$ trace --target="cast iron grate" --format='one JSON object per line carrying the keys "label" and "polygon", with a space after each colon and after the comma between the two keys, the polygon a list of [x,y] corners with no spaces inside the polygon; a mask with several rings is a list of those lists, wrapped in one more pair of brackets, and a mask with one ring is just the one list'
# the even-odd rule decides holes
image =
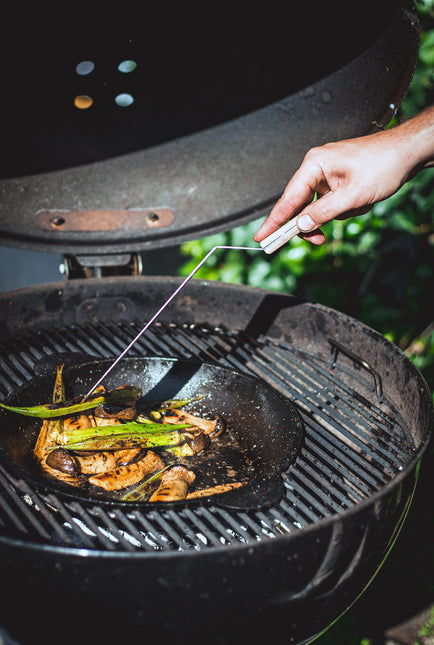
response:
{"label": "cast iron grate", "polygon": [[[284,474],[285,494],[279,503],[268,509],[254,512],[229,511],[212,505],[178,510],[139,510],[100,506],[92,502],[76,502],[57,494],[39,495],[25,479],[16,479],[0,465],[0,541],[14,539],[33,544],[117,552],[178,551],[219,547],[273,538],[295,531],[354,506],[380,489],[403,469],[413,453],[414,445],[395,409],[382,397],[380,377],[361,360],[347,353],[344,348],[331,341],[329,360],[268,337],[250,338],[242,331],[235,331],[195,324],[170,324],[158,322],[131,349],[131,356],[161,356],[198,359],[258,377],[287,397],[298,407],[306,427],[305,443],[297,462]],[[36,363],[50,355],[67,352],[82,352],[101,359],[116,356],[137,333],[140,328],[132,324],[115,324],[105,323],[29,332],[7,340],[0,349],[0,390],[2,396],[18,389],[33,377]]]}

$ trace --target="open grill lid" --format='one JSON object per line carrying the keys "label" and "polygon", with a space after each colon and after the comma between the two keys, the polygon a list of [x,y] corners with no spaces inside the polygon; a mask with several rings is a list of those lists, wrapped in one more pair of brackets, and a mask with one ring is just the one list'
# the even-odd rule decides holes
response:
{"label": "open grill lid", "polygon": [[[11,7],[2,22],[2,42],[8,66],[3,69],[4,115],[0,185],[0,239],[4,245],[74,254],[102,254],[169,246],[256,219],[268,211],[310,147],[329,141],[361,135],[387,124],[404,97],[416,66],[419,37],[417,17],[411,0],[367,0],[361,5],[333,0],[310,10],[287,3],[250,2],[248,12],[234,3],[220,2],[203,12],[203,3],[193,2],[168,9],[165,3],[122,3],[122,13],[105,3],[103,11],[87,4],[82,13],[77,2],[57,14],[38,5]],[[74,107],[74,96],[89,96],[94,102],[87,110]],[[130,95],[130,105],[122,104],[121,94]]]}

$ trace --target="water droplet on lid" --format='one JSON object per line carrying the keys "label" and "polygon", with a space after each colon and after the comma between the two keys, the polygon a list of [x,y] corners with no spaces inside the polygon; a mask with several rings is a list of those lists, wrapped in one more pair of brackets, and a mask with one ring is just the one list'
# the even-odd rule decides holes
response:
{"label": "water droplet on lid", "polygon": [[303,98],[307,98],[314,95],[315,91],[313,87],[311,86],[304,88],[300,93]]}

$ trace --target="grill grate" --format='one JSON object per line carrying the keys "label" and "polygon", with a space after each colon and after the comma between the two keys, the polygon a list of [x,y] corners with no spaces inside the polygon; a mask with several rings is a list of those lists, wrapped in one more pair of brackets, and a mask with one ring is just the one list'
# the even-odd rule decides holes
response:
{"label": "grill grate", "polygon": [[[336,359],[336,347],[331,347],[331,361],[265,336],[254,340],[243,332],[198,325],[157,323],[131,348],[131,355],[194,358],[258,377],[296,404],[307,428],[305,443],[297,461],[284,475],[285,493],[280,503],[266,510],[254,512],[230,511],[213,506],[192,508],[142,511],[100,506],[91,501],[78,503],[54,494],[40,495],[23,479],[16,479],[0,465],[0,539],[19,539],[31,543],[82,549],[129,552],[180,551],[191,549],[219,548],[234,544],[275,538],[341,512],[362,501],[380,489],[402,469],[413,454],[414,446],[402,421],[389,403],[383,400],[376,375],[361,369],[339,347],[340,359]],[[55,330],[30,332],[10,339],[0,348],[0,390],[3,396],[17,390],[33,377],[36,363],[50,355],[67,352],[84,352],[98,358],[109,358],[117,355],[138,332],[136,325],[103,323],[93,326],[84,325]]]}

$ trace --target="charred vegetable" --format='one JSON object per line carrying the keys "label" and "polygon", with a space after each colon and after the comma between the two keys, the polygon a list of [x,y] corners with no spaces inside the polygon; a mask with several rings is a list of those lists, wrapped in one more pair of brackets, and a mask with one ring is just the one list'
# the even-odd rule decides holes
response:
{"label": "charred vegetable", "polygon": [[138,486],[133,490],[124,495],[121,499],[122,501],[133,502],[140,502],[147,501],[153,492],[158,488],[161,477],[166,470],[170,468],[170,466],[166,466],[160,470],[156,472],[145,480]]}
{"label": "charred vegetable", "polygon": [[76,428],[60,433],[57,439],[58,443],[65,446],[76,443],[81,443],[98,439],[109,439],[121,435],[128,435],[131,437],[143,438],[144,442],[147,438],[158,437],[162,435],[170,435],[179,430],[190,428],[189,424],[181,424],[173,425],[166,429],[162,424],[141,424],[133,422],[123,424],[96,426],[90,426],[86,428]]}
{"label": "charred vegetable", "polygon": [[148,500],[152,502],[161,501],[167,502],[184,499],[187,495],[189,485],[193,483],[195,479],[195,475],[193,472],[182,466],[175,466],[163,474],[161,478],[161,484]]}
{"label": "charred vegetable", "polygon": [[[63,419],[57,419],[53,421],[49,420],[44,420],[33,451],[34,457],[39,463],[42,470],[47,477],[54,477],[70,485],[81,486],[81,479],[77,477],[72,467],[71,462],[62,464],[63,467],[59,468],[60,461],[53,458],[50,463],[49,458],[52,448],[56,446],[56,441],[57,437],[63,430]],[[57,367],[55,383],[52,396],[54,405],[60,403],[64,400],[63,364]]]}
{"label": "charred vegetable", "polygon": [[185,423],[197,428],[204,433],[211,436],[217,436],[224,430],[224,424],[221,418],[210,420],[198,417],[183,410],[168,408],[161,417],[164,424],[174,424]]}
{"label": "charred vegetable", "polygon": [[155,434],[147,435],[143,433],[136,434],[128,433],[111,436],[105,436],[88,439],[80,442],[70,443],[63,446],[66,450],[78,451],[123,450],[129,448],[161,448],[179,445],[185,440],[185,436],[177,431],[157,435]]}
{"label": "charred vegetable", "polygon": [[151,451],[147,451],[146,455],[140,460],[127,465],[122,465],[108,472],[96,475],[90,478],[89,481],[92,485],[104,488],[106,490],[116,490],[120,488],[124,488],[140,482],[145,476],[164,468],[164,463],[158,455]]}
{"label": "charred vegetable", "polygon": [[243,484],[240,482],[232,482],[234,483],[223,484],[204,489],[201,489],[188,494],[186,499],[196,499],[202,497],[207,497],[212,496],[216,494],[220,494],[241,487]]}
{"label": "charred vegetable", "polygon": [[218,494],[243,484],[236,482],[224,484],[189,493],[189,487],[195,482],[196,474],[185,465],[189,459],[209,449],[213,441],[225,428],[222,418],[206,419],[182,409],[193,400],[170,400],[140,405],[141,390],[137,387],[126,385],[110,390],[100,387],[89,398],[77,397],[65,401],[63,366],[58,366],[51,403],[33,406],[11,406],[0,403],[1,407],[11,412],[42,419],[42,425],[32,454],[45,475],[72,486],[99,488],[109,492],[132,488],[121,497],[122,501],[135,501],[165,502]]}
{"label": "charred vegetable", "polygon": [[88,410],[104,404],[112,404],[129,403],[138,399],[141,395],[141,391],[139,388],[127,385],[102,393],[97,391],[92,394],[85,400],[81,397],[76,397],[68,401],[58,401],[46,404],[29,407],[10,406],[0,403],[0,407],[12,412],[27,416],[42,418],[46,419],[72,415],[82,411]]}

